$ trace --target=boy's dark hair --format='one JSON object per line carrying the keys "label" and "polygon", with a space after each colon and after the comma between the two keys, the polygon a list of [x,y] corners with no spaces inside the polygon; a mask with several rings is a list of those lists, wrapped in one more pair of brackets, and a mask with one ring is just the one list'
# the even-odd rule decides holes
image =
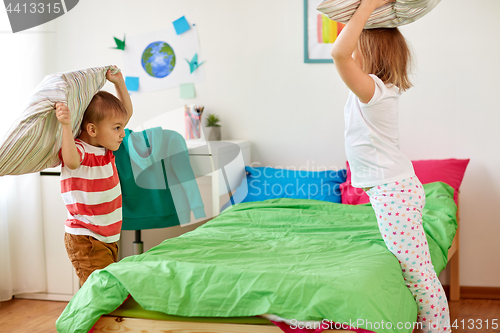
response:
{"label": "boy's dark hair", "polygon": [[128,112],[122,102],[116,97],[112,94],[102,90],[96,93],[85,111],[84,116],[82,123],[82,129],[84,129],[88,123],[98,124],[107,117],[114,116],[120,116],[118,115],[128,116]]}

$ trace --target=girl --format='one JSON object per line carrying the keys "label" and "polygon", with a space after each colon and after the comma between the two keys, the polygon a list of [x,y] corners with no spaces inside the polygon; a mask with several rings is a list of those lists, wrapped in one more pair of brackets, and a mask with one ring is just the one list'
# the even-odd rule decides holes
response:
{"label": "girl", "polygon": [[411,87],[408,77],[407,66],[410,61],[410,53],[404,38],[397,28],[388,28],[363,30],[368,19],[375,9],[396,0],[362,0],[360,5],[335,42],[331,53],[336,67],[341,78],[351,91],[345,109],[345,135],[346,155],[352,171],[352,183],[354,187],[363,188],[368,195],[376,216],[381,234],[388,248],[399,260],[405,282],[415,298],[417,304],[419,325],[425,333],[450,332],[450,322],[447,300],[433,267],[426,238],[422,224],[422,211],[425,204],[425,194],[421,183],[415,175],[411,161],[399,151],[398,132],[398,101],[401,93]]}

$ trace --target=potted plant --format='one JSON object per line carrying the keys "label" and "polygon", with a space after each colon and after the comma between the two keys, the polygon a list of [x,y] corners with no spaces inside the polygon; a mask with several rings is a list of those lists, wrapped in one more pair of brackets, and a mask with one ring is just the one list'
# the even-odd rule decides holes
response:
{"label": "potted plant", "polygon": [[210,141],[220,141],[221,139],[221,126],[219,123],[220,120],[218,116],[214,114],[209,114],[206,119],[206,127],[209,127],[210,129],[208,137],[209,142]]}

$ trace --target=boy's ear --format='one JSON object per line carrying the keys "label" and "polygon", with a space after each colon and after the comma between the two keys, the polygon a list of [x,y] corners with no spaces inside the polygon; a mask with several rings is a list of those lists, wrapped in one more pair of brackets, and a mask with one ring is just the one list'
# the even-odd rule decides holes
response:
{"label": "boy's ear", "polygon": [[97,127],[92,123],[88,123],[86,126],[86,130],[89,136],[94,137],[97,135]]}

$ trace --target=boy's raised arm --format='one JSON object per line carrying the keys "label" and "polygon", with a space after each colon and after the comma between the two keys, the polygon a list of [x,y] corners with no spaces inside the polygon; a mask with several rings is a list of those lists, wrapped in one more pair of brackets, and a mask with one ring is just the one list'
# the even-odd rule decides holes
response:
{"label": "boy's raised arm", "polygon": [[131,100],[124,80],[123,76],[121,72],[115,74],[111,74],[109,69],[106,74],[106,78],[115,85],[116,92],[119,99],[124,105],[127,111],[128,115],[127,124],[133,113],[133,109]]}
{"label": "boy's raised arm", "polygon": [[64,164],[68,167],[73,170],[79,167],[81,163],[81,157],[76,146],[73,136],[71,125],[71,113],[66,104],[62,103],[56,103],[55,106],[56,112],[56,116],[58,120],[62,125],[63,130],[62,133],[62,149],[61,153]]}

